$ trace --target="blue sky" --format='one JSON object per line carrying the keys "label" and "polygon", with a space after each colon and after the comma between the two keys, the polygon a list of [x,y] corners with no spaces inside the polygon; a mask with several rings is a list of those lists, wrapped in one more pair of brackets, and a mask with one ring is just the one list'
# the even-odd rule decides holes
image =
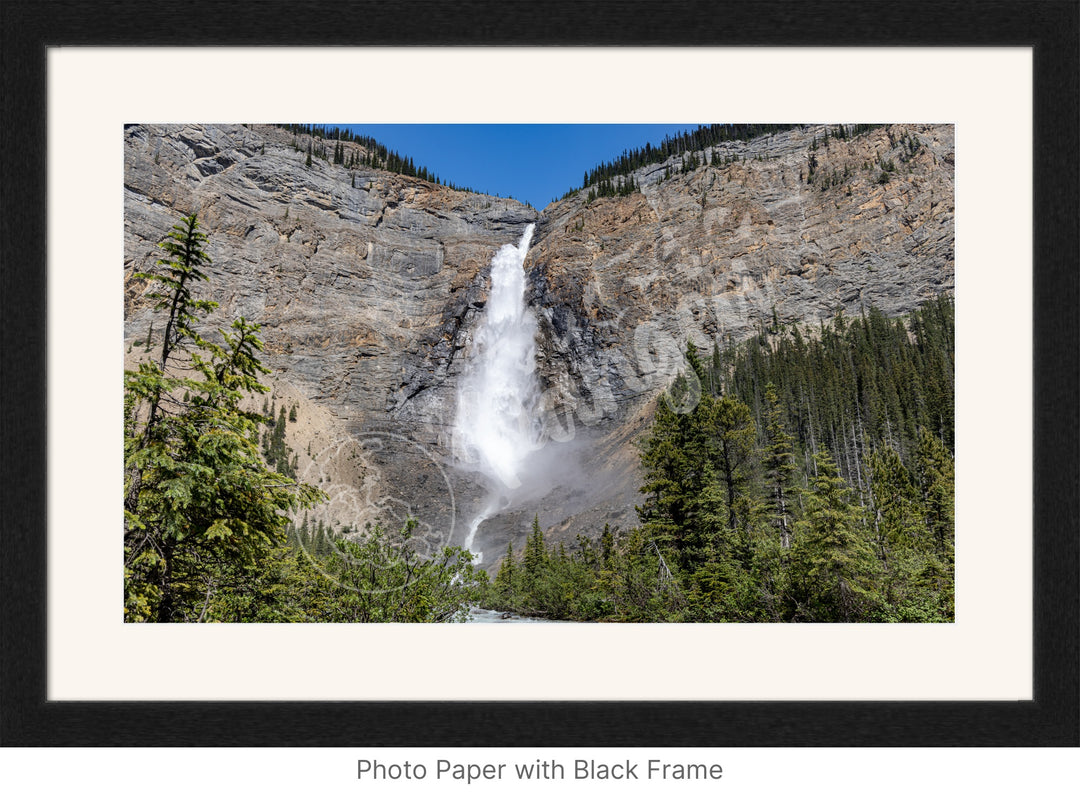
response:
{"label": "blue sky", "polygon": [[417,167],[425,166],[442,180],[490,194],[513,197],[541,209],[571,188],[581,186],[584,172],[602,162],[617,158],[623,151],[644,146],[647,141],[657,145],[665,136],[696,128],[698,123],[674,124],[413,124],[341,125],[359,134],[370,136],[403,156],[411,157]]}

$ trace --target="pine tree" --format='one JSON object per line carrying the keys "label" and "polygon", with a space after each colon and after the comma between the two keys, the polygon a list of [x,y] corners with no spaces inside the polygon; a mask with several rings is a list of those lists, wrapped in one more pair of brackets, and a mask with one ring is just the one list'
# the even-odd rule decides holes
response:
{"label": "pine tree", "polygon": [[695,441],[701,438],[703,432],[692,424],[687,415],[678,414],[673,404],[662,398],[657,403],[654,423],[641,453],[641,461],[644,472],[644,482],[639,491],[646,497],[637,511],[648,536],[662,547],[680,548],[680,543],[691,531],[691,524],[704,483],[704,465],[706,458],[701,446],[695,447]]}
{"label": "pine tree", "polygon": [[534,516],[531,532],[527,539],[523,565],[525,571],[530,580],[538,579],[546,560],[546,550],[543,533],[538,521],[538,516]]}
{"label": "pine tree", "polygon": [[789,497],[791,493],[791,482],[794,471],[792,440],[788,434],[783,423],[783,411],[780,404],[775,385],[770,382],[765,389],[766,413],[766,433],[767,449],[765,460],[765,474],[773,507],[774,526],[779,533],[782,547],[786,549],[791,547],[791,531],[789,507]]}
{"label": "pine tree", "polygon": [[706,369],[698,354],[697,348],[692,341],[688,341],[685,353],[685,358],[688,365],[698,380],[699,384],[703,384],[707,383],[708,378],[706,374]]}
{"label": "pine tree", "polygon": [[954,549],[954,461],[941,441],[926,429],[921,429],[918,434],[918,443],[916,457],[916,472],[926,523],[938,557],[947,564],[952,564]]}
{"label": "pine tree", "polygon": [[709,392],[715,396],[721,394],[723,386],[723,375],[724,365],[718,342],[714,342],[709,371]]}
{"label": "pine tree", "polygon": [[799,613],[817,621],[847,621],[864,620],[875,605],[873,590],[873,555],[864,535],[858,528],[848,486],[839,475],[835,464],[827,454],[819,453],[814,456],[818,468],[810,490],[803,492],[807,516],[796,524],[793,569]]}
{"label": "pine tree", "polygon": [[748,472],[753,454],[756,435],[754,422],[749,408],[739,400],[726,396],[717,400],[710,423],[716,467],[726,490],[729,528],[737,529],[739,516],[737,502],[739,496],[749,479]]}
{"label": "pine tree", "polygon": [[161,246],[165,256],[158,272],[139,275],[165,287],[148,294],[168,316],[160,359],[141,363],[136,371],[125,371],[124,438],[125,466],[125,621],[201,621],[213,596],[284,540],[289,511],[313,505],[322,497],[317,490],[269,470],[259,457],[258,425],[263,416],[240,408],[243,398],[268,390],[258,379],[267,370],[256,356],[262,348],[257,326],[238,318],[222,336],[223,345],[204,340],[195,328],[200,316],[216,306],[193,297],[192,286],[206,277],[199,268],[209,262],[201,248],[205,240],[193,214],[174,227]]}
{"label": "pine tree", "polygon": [[609,524],[605,523],[600,542],[601,550],[601,558],[602,566],[606,568],[611,565],[615,555],[615,540]]}
{"label": "pine tree", "polygon": [[870,481],[878,555],[887,568],[890,552],[896,548],[925,548],[927,532],[918,493],[911,476],[894,449],[886,445],[875,451],[870,458]]}
{"label": "pine tree", "polygon": [[494,584],[494,588],[498,599],[501,604],[508,606],[512,604],[516,576],[515,571],[515,562],[512,541],[508,541],[506,554],[499,568]]}

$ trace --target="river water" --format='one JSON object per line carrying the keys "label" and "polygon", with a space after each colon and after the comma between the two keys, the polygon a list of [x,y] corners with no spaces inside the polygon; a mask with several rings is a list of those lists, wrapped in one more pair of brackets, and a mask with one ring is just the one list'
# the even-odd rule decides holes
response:
{"label": "river water", "polygon": [[466,623],[478,623],[482,624],[499,623],[570,623],[568,622],[544,619],[524,617],[515,614],[498,611],[479,608],[471,608],[470,613],[470,620]]}

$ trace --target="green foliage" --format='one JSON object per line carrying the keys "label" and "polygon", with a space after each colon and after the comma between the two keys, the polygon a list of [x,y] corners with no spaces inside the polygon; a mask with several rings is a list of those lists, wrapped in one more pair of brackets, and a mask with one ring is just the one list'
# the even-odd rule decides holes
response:
{"label": "green foliage", "polygon": [[951,566],[953,561],[954,519],[954,460],[942,442],[926,429],[920,429],[916,454],[916,474],[919,492],[927,528],[937,557],[945,564]]}
{"label": "green foliage", "polygon": [[258,415],[240,408],[246,395],[267,390],[257,379],[267,371],[256,356],[262,347],[257,326],[238,318],[217,344],[204,339],[194,326],[216,304],[195,298],[192,285],[207,278],[201,269],[210,262],[202,248],[206,241],[193,214],[174,227],[161,245],[163,255],[155,272],[139,274],[157,287],[148,294],[167,315],[160,357],[125,373],[125,620],[180,621],[202,620],[210,601],[240,566],[252,566],[282,541],[290,511],[316,503],[320,493],[266,468],[258,453]]}
{"label": "green foliage", "polygon": [[797,619],[815,621],[864,621],[877,604],[874,588],[876,566],[865,531],[859,526],[855,509],[849,498],[849,490],[829,456],[820,453],[814,456],[816,472],[810,489],[803,492],[807,514],[795,525],[795,544],[792,561],[792,595]]}
{"label": "green foliage", "polygon": [[902,548],[926,548],[929,535],[926,528],[926,520],[916,487],[909,471],[903,464],[898,453],[890,445],[883,445],[871,455],[870,463],[871,475],[870,483],[874,514],[875,538],[880,559],[887,564],[891,553]]}
{"label": "green foliage", "polygon": [[[690,172],[700,166],[701,162],[698,153],[723,142],[744,141],[790,129],[793,125],[759,124],[716,124],[697,127],[693,130],[665,137],[657,147],[648,142],[644,147],[623,152],[619,158],[599,165],[584,174],[582,188],[595,186],[590,193],[590,198],[632,193],[638,190],[632,178],[633,171],[648,165],[661,163],[674,156],[681,157],[680,172]],[[665,173],[665,178],[671,177],[669,173]]]}
{"label": "green foliage", "polygon": [[746,492],[751,476],[751,462],[755,454],[756,429],[749,407],[738,399],[722,396],[713,403],[710,424],[711,446],[715,453],[714,462],[725,490],[728,514],[728,525],[733,530],[741,523],[746,525],[748,514],[746,506],[738,503]]}
{"label": "green foliage", "polygon": [[[589,187],[587,203],[604,196],[628,195],[639,190],[633,178],[634,172],[648,165],[662,163],[674,157],[679,158],[678,173],[691,173],[704,163],[705,153],[711,149],[710,166],[724,167],[745,159],[732,154],[720,155],[719,145],[729,142],[743,142],[785,131],[797,127],[789,124],[714,124],[702,126],[665,138],[658,146],[648,143],[643,147],[623,152],[619,158],[601,164],[584,174],[581,187],[568,190],[563,198]],[[839,125],[832,129],[832,135],[840,139],[848,139],[880,127],[880,124],[856,124],[852,125]],[[817,160],[813,153],[820,145],[815,137],[810,148],[808,183],[814,183]],[[839,183],[837,172],[828,177],[825,187]],[[669,179],[672,174],[670,164],[666,169],[661,181]],[[828,147],[829,133],[828,128],[820,146]],[[762,161],[760,154],[755,160]]]}
{"label": "green foliage", "polygon": [[[642,460],[646,480],[641,489],[646,501],[638,510],[646,534],[662,548],[671,550],[678,564],[684,567],[698,560],[703,552],[710,548],[723,550],[737,528],[748,524],[754,505],[747,496],[752,470],[751,462],[756,434],[750,410],[738,400],[701,392],[701,386],[709,382],[710,370],[699,358],[695,347],[691,343],[687,348],[688,375],[676,380],[669,397],[670,403],[659,402],[653,430],[643,445]],[[682,414],[678,411],[686,399],[701,396],[697,403]]]}
{"label": "green foliage", "polygon": [[[819,171],[820,164],[817,157],[817,152],[821,147],[828,151],[830,137],[840,140],[846,140],[881,127],[881,124],[858,124],[856,125],[838,125],[832,128],[826,127],[821,141],[814,137],[807,151],[807,172],[805,176],[806,184],[817,185],[823,191],[842,184],[852,175],[853,168],[850,162],[835,166],[831,171]],[[891,173],[895,171],[895,163],[891,158],[887,160],[882,156],[878,159],[882,170],[876,180],[882,184],[888,183]],[[907,151],[900,152],[900,158],[906,161],[909,157]],[[890,133],[890,148],[894,147],[892,134]],[[863,168],[868,170],[870,165],[864,163]],[[850,185],[846,193],[851,194]],[[908,141],[905,134],[905,143]]]}
{"label": "green foliage", "polygon": [[[413,521],[391,537],[378,528],[349,539],[320,520],[313,527],[306,511],[299,529],[290,517],[326,499],[319,489],[295,482],[296,458],[285,443],[287,419],[296,420],[296,404],[289,412],[263,401],[262,414],[246,411],[241,402],[268,390],[258,379],[269,371],[260,362],[259,327],[240,318],[211,342],[200,335],[196,323],[216,304],[196,298],[191,288],[205,279],[205,240],[194,215],[183,219],[164,240],[157,271],[139,276],[152,282],[151,296],[166,315],[161,354],[125,374],[124,432],[125,436],[125,621],[206,621],[264,622],[303,621],[351,622],[463,620],[470,606],[488,593],[486,574],[473,566],[470,553],[450,547],[428,557],[417,552],[412,542]],[[260,454],[259,428],[267,425]]]}
{"label": "green foliage", "polygon": [[876,309],[850,320],[841,315],[804,337],[798,326],[770,338],[761,335],[720,353],[719,372],[722,390],[744,402],[753,412],[759,432],[765,428],[765,387],[772,383],[779,401],[781,419],[786,421],[795,453],[807,471],[812,471],[812,454],[822,450],[834,459],[842,476],[865,496],[868,490],[866,457],[880,443],[893,447],[911,471],[921,428],[933,433],[951,453],[954,436],[954,309],[952,297],[942,296],[928,302],[905,318],[889,319]]}
{"label": "green foliage", "polygon": [[618,176],[614,178],[603,178],[595,186],[591,188],[587,200],[588,204],[600,197],[626,197],[641,191],[639,187],[632,175],[627,177]]}
{"label": "green foliage", "polygon": [[[335,165],[339,165],[350,171],[361,166],[395,173],[446,186],[457,191],[478,192],[471,188],[444,181],[432,171],[423,166],[417,166],[412,158],[398,153],[369,136],[358,134],[349,129],[307,124],[287,124],[280,127],[290,132],[308,138],[308,153],[305,163],[310,168],[312,155],[325,159]],[[333,152],[329,156],[325,143],[334,140]],[[353,174],[350,179],[352,188],[356,188],[356,178]],[[297,140],[293,138],[294,148],[297,148]]]}
{"label": "green foliage", "polygon": [[[262,454],[267,463],[275,470],[291,479],[295,479],[296,475],[292,460],[294,458],[291,447],[286,443],[286,411],[283,405],[275,418],[272,411],[267,423],[268,428],[263,437],[263,447]],[[289,420],[296,421],[295,405],[292,412],[289,416]]]}
{"label": "green foliage", "polygon": [[581,537],[575,550],[567,550],[563,545],[546,548],[538,522],[534,521],[526,548],[526,559],[531,559],[531,571],[524,567],[524,560],[517,561],[510,546],[484,602],[487,607],[517,612],[524,615],[573,620],[643,621],[679,620],[678,591],[656,548],[636,529],[624,538],[606,527],[599,550],[590,540]]}
{"label": "green foliage", "polygon": [[792,447],[792,439],[787,432],[784,416],[775,385],[770,383],[765,386],[766,417],[765,432],[766,437],[765,444],[766,449],[763,460],[764,473],[773,519],[772,524],[779,534],[782,548],[791,548],[790,501],[793,489],[792,481],[795,471]]}
{"label": "green foliage", "polygon": [[416,522],[410,521],[398,532],[389,535],[377,526],[356,538],[346,538],[321,522],[310,535],[296,531],[288,546],[279,547],[255,568],[239,575],[226,592],[215,595],[204,620],[242,622],[323,622],[327,623],[442,622],[466,620],[470,608],[488,594],[487,574],[472,565],[472,555],[459,548],[445,548],[430,558],[419,555],[412,547],[411,538]]}
{"label": "green foliage", "polygon": [[508,600],[512,598],[515,585],[515,577],[516,567],[512,541],[508,541],[506,555],[501,563],[494,582],[493,589],[495,598]]}
{"label": "green foliage", "polygon": [[543,532],[539,525],[538,517],[534,517],[532,529],[527,540],[522,567],[527,578],[534,580],[542,574],[547,556],[544,541]]}
{"label": "green foliage", "polygon": [[701,164],[697,152],[692,152],[682,157],[680,169],[680,174],[690,173],[696,170]]}
{"label": "green foliage", "polygon": [[641,444],[644,501],[638,509],[641,525],[623,536],[606,527],[596,540],[579,535],[575,550],[548,545],[536,519],[520,558],[509,547],[486,604],[495,608],[554,618],[613,621],[854,622],[932,622],[953,620],[953,460],[948,443],[952,437],[952,304],[939,298],[904,320],[889,320],[876,311],[852,322],[840,317],[808,341],[797,331],[762,336],[727,352],[716,347],[707,361],[691,343],[686,352],[687,369],[657,403],[653,426]]}

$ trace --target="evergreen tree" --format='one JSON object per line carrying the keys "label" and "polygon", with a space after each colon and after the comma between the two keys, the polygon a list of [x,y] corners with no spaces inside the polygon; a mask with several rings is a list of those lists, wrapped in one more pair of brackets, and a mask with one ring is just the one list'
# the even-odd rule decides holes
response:
{"label": "evergreen tree", "polygon": [[927,527],[933,542],[933,547],[940,560],[949,565],[953,563],[954,543],[954,461],[941,441],[926,429],[920,429],[916,458],[916,473]]}
{"label": "evergreen tree", "polygon": [[139,275],[165,287],[148,294],[158,301],[156,309],[168,312],[161,356],[125,373],[125,621],[202,621],[212,598],[284,541],[289,511],[314,504],[321,497],[317,490],[269,470],[259,457],[258,425],[261,415],[240,408],[245,395],[267,391],[257,378],[267,371],[256,356],[262,348],[257,326],[238,318],[228,332],[220,332],[223,344],[208,343],[194,328],[200,316],[215,306],[192,296],[192,285],[207,278],[199,269],[209,261],[201,247],[205,240],[193,214],[174,227],[161,246],[164,253],[158,272]]}
{"label": "evergreen tree", "polygon": [[886,445],[873,453],[870,462],[871,476],[870,481],[874,512],[874,524],[879,558],[887,568],[890,554],[895,548],[924,548],[927,532],[918,493],[911,476],[895,450]]}
{"label": "evergreen tree", "polygon": [[546,550],[543,533],[538,521],[538,516],[534,516],[531,532],[527,540],[523,563],[523,567],[527,577],[534,581],[540,576],[546,559]]}
{"label": "evergreen tree", "polygon": [[[951,438],[952,370],[951,299],[934,300],[906,318],[889,320],[876,309],[854,320],[840,316],[805,339],[797,325],[722,351],[716,346],[708,363],[688,344],[685,371],[657,403],[653,427],[641,445],[644,501],[638,510],[642,526],[617,539],[607,527],[595,543],[580,535],[575,553],[545,547],[537,522],[525,548],[532,575],[523,572],[511,609],[555,618],[634,621],[878,621],[928,622],[953,620],[952,540],[953,465],[945,434]],[[795,454],[811,449],[804,474],[796,464]]]}
{"label": "evergreen tree", "polygon": [[608,567],[614,558],[615,554],[615,542],[614,535],[608,523],[605,523],[600,542],[601,550],[601,562],[604,567]]}
{"label": "evergreen tree", "polygon": [[873,581],[874,565],[872,552],[863,532],[857,526],[855,511],[849,499],[849,489],[839,474],[835,464],[828,455],[820,453],[815,456],[817,472],[808,491],[804,492],[807,515],[796,525],[794,556],[796,615],[818,621],[848,621],[865,620],[875,607]]}
{"label": "evergreen tree", "polygon": [[775,385],[769,382],[765,387],[766,414],[766,430],[767,451],[765,457],[765,476],[768,484],[772,505],[774,526],[780,535],[781,546],[786,549],[791,547],[791,531],[789,505],[789,498],[791,494],[791,483],[795,468],[793,463],[792,440],[788,434],[783,423],[783,413]]}
{"label": "evergreen tree", "polygon": [[160,356],[154,372],[147,362],[140,366],[140,372],[147,385],[144,389],[149,403],[149,411],[144,436],[148,438],[155,433],[164,401],[173,401],[168,394],[182,385],[178,382],[167,380],[164,373],[180,365],[173,360],[178,356],[183,357],[191,347],[199,347],[204,343],[192,327],[199,317],[218,307],[215,302],[195,298],[192,294],[192,287],[196,282],[208,280],[203,270],[212,262],[203,249],[208,238],[198,229],[197,217],[193,214],[174,226],[161,245],[164,257],[156,262],[157,271],[136,273],[135,278],[151,281],[152,286],[163,285],[163,289],[153,289],[145,296],[156,302],[154,310],[167,312]]}
{"label": "evergreen tree", "polygon": [[[699,443],[705,438],[703,429],[697,426],[689,415],[677,413],[671,404],[662,399],[657,404],[655,421],[642,451],[641,460],[644,471],[644,483],[639,490],[646,498],[637,511],[648,536],[662,547],[682,548],[684,541],[693,535],[695,514],[700,496],[705,486],[705,462],[703,448]],[[678,395],[679,381],[673,391]]]}
{"label": "evergreen tree", "polygon": [[[728,514],[728,526],[733,530],[737,528],[739,521],[738,499],[749,480],[750,463],[754,453],[756,430],[749,407],[739,400],[725,396],[717,400],[711,421],[715,452],[715,461],[720,479],[726,491],[726,503]],[[744,505],[742,518],[746,521],[748,511]]]}
{"label": "evergreen tree", "polygon": [[698,354],[698,350],[692,341],[688,341],[685,353],[685,358],[688,366],[697,378],[699,385],[705,384],[707,381],[706,369],[701,359]]}
{"label": "evergreen tree", "polygon": [[506,606],[511,606],[514,590],[516,577],[514,556],[512,542],[508,540],[506,554],[499,568],[494,584],[494,589],[499,603]]}

